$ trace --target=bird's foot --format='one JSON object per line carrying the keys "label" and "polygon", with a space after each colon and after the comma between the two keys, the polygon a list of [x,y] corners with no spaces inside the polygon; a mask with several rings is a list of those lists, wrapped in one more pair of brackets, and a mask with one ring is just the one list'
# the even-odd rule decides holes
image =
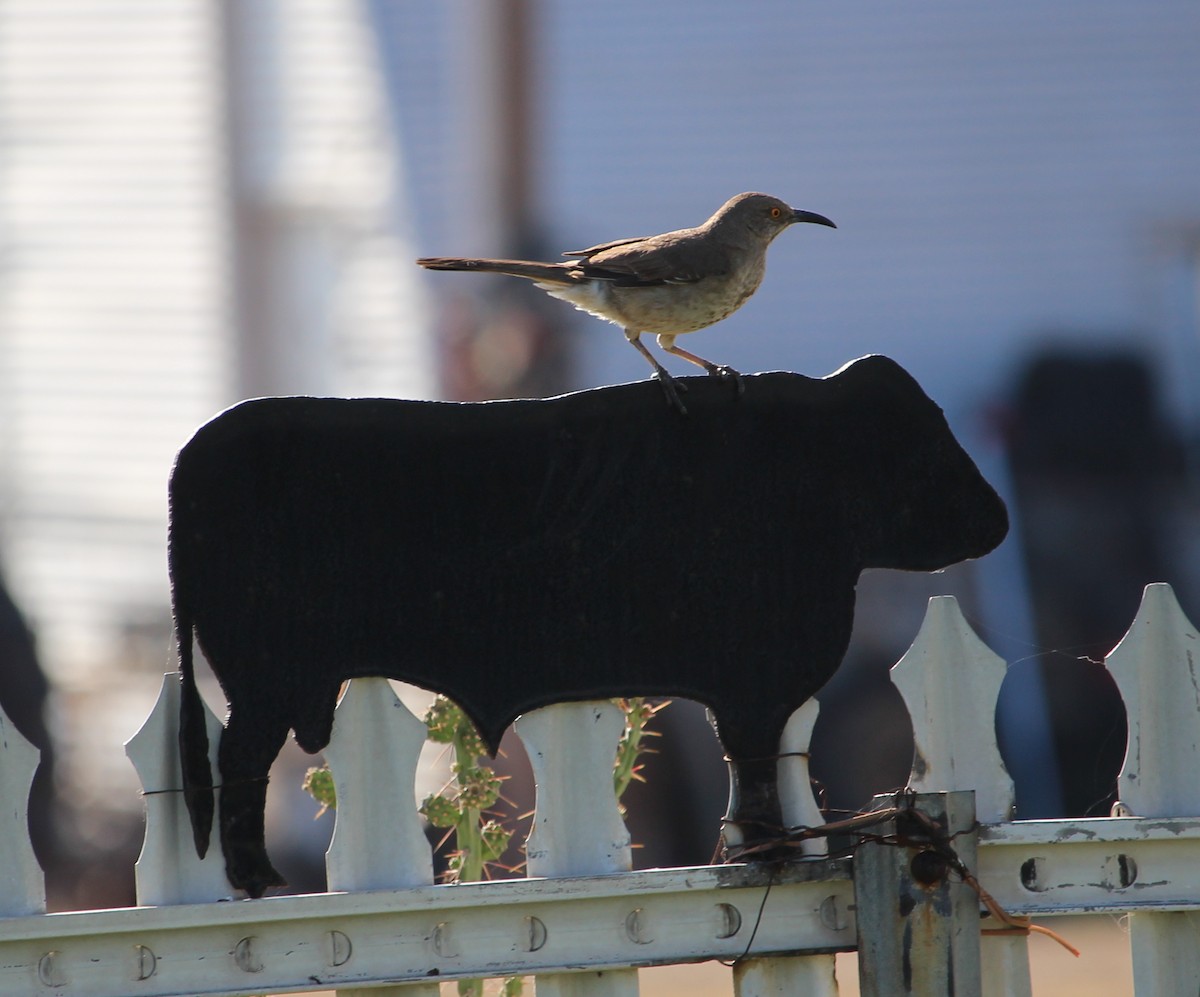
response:
{"label": "bird's foot", "polygon": [[705,369],[710,376],[722,378],[730,378],[734,381],[737,395],[740,396],[744,393],[745,388],[744,379],[740,372],[728,365],[708,364]]}
{"label": "bird's foot", "polygon": [[679,392],[686,392],[687,385],[674,379],[664,368],[657,368],[655,376],[662,387],[668,404],[676,410],[679,414],[684,416],[688,414],[687,409],[679,396]]}

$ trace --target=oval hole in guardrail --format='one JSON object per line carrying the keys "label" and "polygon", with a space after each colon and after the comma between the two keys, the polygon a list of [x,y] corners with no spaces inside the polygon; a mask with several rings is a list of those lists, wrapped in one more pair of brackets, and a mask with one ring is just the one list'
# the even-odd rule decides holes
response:
{"label": "oval hole in guardrail", "polygon": [[1032,892],[1043,892],[1047,887],[1041,877],[1041,864],[1045,862],[1045,858],[1031,857],[1021,864],[1020,876],[1023,887]]}

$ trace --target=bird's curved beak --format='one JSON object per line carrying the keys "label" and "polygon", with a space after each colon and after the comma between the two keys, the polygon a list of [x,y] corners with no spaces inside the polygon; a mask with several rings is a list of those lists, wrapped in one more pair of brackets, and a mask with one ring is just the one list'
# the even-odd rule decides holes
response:
{"label": "bird's curved beak", "polygon": [[793,214],[792,223],[814,223],[824,225],[833,228],[837,228],[834,222],[824,216],[814,212],[796,209]]}

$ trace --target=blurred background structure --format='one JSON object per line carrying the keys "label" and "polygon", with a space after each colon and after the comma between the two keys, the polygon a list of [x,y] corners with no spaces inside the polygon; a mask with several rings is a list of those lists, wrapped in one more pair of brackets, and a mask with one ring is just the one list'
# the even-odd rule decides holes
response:
{"label": "blurred background structure", "polygon": [[[424,274],[410,264],[415,255],[541,255],[698,223],[734,192],[761,189],[836,220],[838,232],[790,231],[773,247],[765,285],[740,313],[702,334],[704,352],[745,371],[785,368],[820,377],[865,352],[889,353],[920,380],[1015,512],[1013,537],[984,562],[931,577],[877,573],[863,580],[855,641],[846,666],[825,692],[814,752],[831,807],[854,808],[907,774],[907,720],[886,674],[917,631],[927,594],[955,592],[989,643],[1013,664],[1001,722],[1022,816],[1106,811],[1123,748],[1123,717],[1108,687],[1078,692],[1132,617],[1143,583],[1170,580],[1193,619],[1200,617],[1200,8],[1188,0],[1019,1],[988,9],[931,1],[815,9],[779,0],[564,4],[533,0],[174,0],[11,0],[0,7],[0,562],[52,686],[45,718],[57,746],[57,853],[71,874],[51,875],[52,906],[129,902],[139,817],[134,776],[119,748],[150,708],[171,648],[165,561],[165,484],[174,452],[211,414],[243,397],[294,392],[472,399],[546,393],[644,377],[645,368],[617,331],[512,281]],[[643,864],[707,860],[725,791],[719,753],[699,710],[678,706],[661,714],[676,729],[629,808]],[[683,798],[701,800],[701,813],[675,836],[642,830]],[[276,829],[317,855],[300,790]],[[96,874],[91,856],[117,856]]]}

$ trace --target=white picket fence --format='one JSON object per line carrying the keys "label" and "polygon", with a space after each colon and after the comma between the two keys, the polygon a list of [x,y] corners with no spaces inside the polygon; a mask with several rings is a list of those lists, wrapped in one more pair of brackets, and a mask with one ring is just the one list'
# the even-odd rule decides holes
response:
{"label": "white picket fence", "polygon": [[[126,748],[146,790],[146,836],[137,871],[138,908],[46,915],[43,878],[28,842],[24,809],[38,755],[0,714],[0,995],[247,995],[324,989],[393,997],[433,997],[441,980],[534,973],[539,995],[611,996],[637,993],[637,967],[715,959],[734,962],[730,988],[740,997],[773,994],[837,995],[833,953],[858,949],[863,994],[945,994],[948,971],[958,996],[1031,994],[1026,936],[979,936],[979,899],[953,876],[944,884],[959,912],[946,931],[926,920],[935,890],[909,887],[907,907],[884,896],[907,871],[911,848],[867,845],[852,858],[825,858],[821,839],[804,842],[805,856],[774,872],[758,864],[630,872],[629,838],[613,802],[610,773],[622,716],[608,703],[569,704],[535,711],[516,722],[538,783],[537,813],[528,842],[528,879],[448,886],[432,886],[431,855],[413,804],[413,784],[425,727],[398,701],[385,680],[355,680],[341,699],[328,755],[340,798],[324,894],[232,902],[216,846],[203,862],[196,858],[181,796],[176,741],[179,681],[168,674],[155,710]],[[1105,662],[1128,708],[1130,746],[1120,781],[1121,817],[1010,822],[1013,790],[994,743],[994,707],[1006,665],[979,641],[950,597],[933,598],[917,639],[892,672],[914,721],[917,762],[910,786],[943,809],[962,830],[954,849],[994,899],[1013,915],[1128,914],[1137,995],[1168,997],[1200,993],[1200,676],[1196,669],[1197,633],[1165,584],[1150,585],[1128,634]],[[781,748],[781,791],[789,824],[819,824],[804,756],[818,708],[810,702],[793,716]],[[972,833],[969,796],[972,789],[980,827]],[[903,944],[904,974],[888,962]],[[209,718],[214,755],[219,722]]]}

